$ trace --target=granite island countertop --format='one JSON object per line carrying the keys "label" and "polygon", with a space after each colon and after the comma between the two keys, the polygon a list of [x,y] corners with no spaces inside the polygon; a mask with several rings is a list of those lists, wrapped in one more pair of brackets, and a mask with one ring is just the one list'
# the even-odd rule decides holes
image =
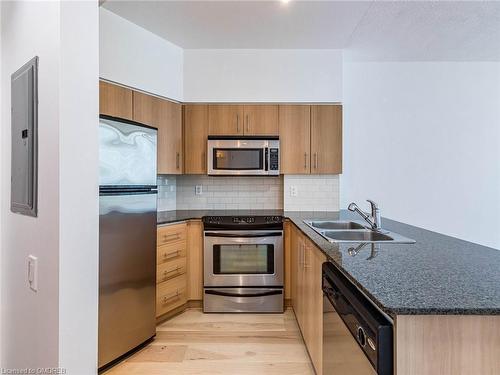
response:
{"label": "granite island countertop", "polygon": [[382,310],[390,316],[414,314],[425,315],[453,314],[468,315],[500,315],[500,251],[388,219],[382,217],[382,227],[386,229],[416,240],[416,244],[398,244],[390,243],[368,244],[353,252],[357,244],[349,243],[330,243],[302,221],[308,219],[318,220],[327,219],[360,221],[360,217],[348,211],[332,212],[295,212],[275,210],[180,210],[158,212],[158,224],[165,224],[212,215],[281,215],[291,220],[327,257],[347,278],[361,290]]}

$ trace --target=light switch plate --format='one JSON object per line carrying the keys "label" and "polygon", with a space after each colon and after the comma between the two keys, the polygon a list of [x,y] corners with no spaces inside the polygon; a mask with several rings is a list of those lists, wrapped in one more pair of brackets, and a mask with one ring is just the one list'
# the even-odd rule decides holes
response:
{"label": "light switch plate", "polygon": [[37,292],[38,288],[38,258],[32,255],[28,255],[28,282],[30,289],[31,289],[35,292]]}

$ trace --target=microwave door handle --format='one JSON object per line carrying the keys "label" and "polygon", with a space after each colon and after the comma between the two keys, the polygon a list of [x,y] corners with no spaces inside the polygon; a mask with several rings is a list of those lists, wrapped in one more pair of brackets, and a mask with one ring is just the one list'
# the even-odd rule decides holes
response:
{"label": "microwave door handle", "polygon": [[265,150],[265,171],[268,171],[269,167],[269,148],[266,147]]}

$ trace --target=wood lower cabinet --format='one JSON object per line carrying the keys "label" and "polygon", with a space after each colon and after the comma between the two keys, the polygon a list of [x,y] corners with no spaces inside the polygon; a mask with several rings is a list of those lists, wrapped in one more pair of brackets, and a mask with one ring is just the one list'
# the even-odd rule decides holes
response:
{"label": "wood lower cabinet", "polygon": [[261,104],[257,105],[244,105],[244,135],[278,135],[279,131],[278,120],[278,105],[266,105]]}
{"label": "wood lower cabinet", "polygon": [[190,220],[187,224],[187,250],[188,270],[188,300],[202,300],[203,296],[203,223],[199,220]]}
{"label": "wood lower cabinet", "polygon": [[186,275],[184,274],[170,280],[157,284],[156,309],[156,316],[159,317],[187,303],[187,282]]}
{"label": "wood lower cabinet", "polygon": [[304,252],[305,256],[304,264],[305,272],[304,278],[305,284],[305,303],[304,313],[305,329],[304,339],[317,374],[322,374],[322,342],[323,326],[322,322],[323,306],[322,277],[322,265],[326,260],[324,254],[311,243],[309,239],[305,239],[304,244],[305,248]]}
{"label": "wood lower cabinet", "polygon": [[133,96],[134,120],[141,123],[158,128],[157,148],[158,146],[158,164],[157,166],[158,174],[182,174],[183,170],[182,120],[182,108],[181,104],[177,103],[142,93],[134,91]]}
{"label": "wood lower cabinet", "polygon": [[297,227],[293,226],[291,232],[292,288],[292,305],[310,357],[317,374],[322,374],[322,313],[323,307],[322,284],[322,264],[326,259],[324,255]]}
{"label": "wood lower cabinet", "polygon": [[162,320],[170,315],[183,311],[188,301],[201,301],[203,296],[203,225],[200,219],[181,223],[162,226],[157,227],[157,284],[156,317]]}
{"label": "wood lower cabinet", "polygon": [[207,170],[207,148],[208,126],[208,105],[200,104],[188,104],[183,106],[184,114],[184,174],[206,174]]}
{"label": "wood lower cabinet", "polygon": [[188,269],[187,252],[187,227],[186,223],[181,223],[170,225],[157,227],[157,269],[156,316],[159,317],[185,304],[188,298],[188,286],[186,274]]}
{"label": "wood lower cabinet", "polygon": [[310,105],[279,105],[279,121],[280,153],[281,157],[280,164],[280,172],[283,174],[310,174],[310,168],[311,153],[310,146]]}
{"label": "wood lower cabinet", "polygon": [[342,106],[338,105],[311,105],[311,174],[338,174],[342,173]]}
{"label": "wood lower cabinet", "polygon": [[100,114],[131,120],[133,120],[133,93],[131,89],[126,88],[106,82],[100,80],[99,85],[99,110]]}
{"label": "wood lower cabinet", "polygon": [[223,105],[215,104],[213,105],[209,105],[208,113],[209,123],[209,135],[243,135],[244,132],[243,127],[244,116],[243,105]]}

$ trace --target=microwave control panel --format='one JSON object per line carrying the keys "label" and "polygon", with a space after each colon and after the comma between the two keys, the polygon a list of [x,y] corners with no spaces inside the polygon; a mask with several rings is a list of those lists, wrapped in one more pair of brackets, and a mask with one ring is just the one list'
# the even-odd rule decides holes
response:
{"label": "microwave control panel", "polygon": [[270,152],[269,157],[270,162],[269,169],[272,171],[278,171],[279,169],[279,149],[277,148],[270,148],[269,151]]}

